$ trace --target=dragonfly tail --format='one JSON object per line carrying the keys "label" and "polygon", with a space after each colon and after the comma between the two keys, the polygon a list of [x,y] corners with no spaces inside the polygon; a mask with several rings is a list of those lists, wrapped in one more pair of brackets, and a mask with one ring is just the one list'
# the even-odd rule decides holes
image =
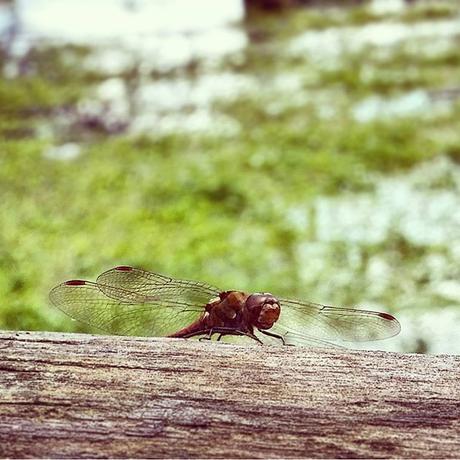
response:
{"label": "dragonfly tail", "polygon": [[197,335],[201,331],[205,332],[207,328],[204,323],[204,319],[205,318],[201,317],[189,325],[172,334],[171,334],[166,337],[175,338],[182,338],[189,337],[193,335]]}

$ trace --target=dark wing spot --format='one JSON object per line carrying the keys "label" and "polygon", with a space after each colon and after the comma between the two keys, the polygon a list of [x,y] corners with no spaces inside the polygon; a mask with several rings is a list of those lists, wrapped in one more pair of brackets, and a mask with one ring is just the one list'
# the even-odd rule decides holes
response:
{"label": "dark wing spot", "polygon": [[115,267],[115,270],[122,271],[130,271],[134,270],[133,267],[129,266],[119,266]]}
{"label": "dark wing spot", "polygon": [[379,313],[379,316],[387,320],[391,321],[395,321],[396,319],[395,317],[387,313]]}
{"label": "dark wing spot", "polygon": [[70,280],[68,281],[67,281],[63,284],[70,286],[78,286],[85,285],[86,283],[86,281],[82,280]]}

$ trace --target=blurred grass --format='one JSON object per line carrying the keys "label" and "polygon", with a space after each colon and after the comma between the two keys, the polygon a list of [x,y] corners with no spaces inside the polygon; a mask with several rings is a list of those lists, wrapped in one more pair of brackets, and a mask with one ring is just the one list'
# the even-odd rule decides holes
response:
{"label": "blurred grass", "polygon": [[454,0],[431,1],[414,2],[412,7],[402,11],[391,11],[391,4],[388,11],[380,12],[375,11],[364,1],[361,5],[356,2],[348,2],[352,5],[347,5],[346,2],[323,2],[323,8],[301,8],[293,14],[288,10],[276,15],[257,14],[257,11],[252,14],[250,27],[256,18],[258,26],[251,30],[255,39],[284,38],[293,37],[307,30],[322,30],[333,27],[361,26],[371,23],[387,21],[399,21],[409,23],[415,23],[426,20],[431,21],[455,18],[458,14],[458,3]]}
{"label": "blurred grass", "polygon": [[[107,77],[80,65],[91,50],[75,47],[40,46],[25,58],[18,77],[0,79],[0,222],[0,327],[5,329],[86,330],[84,326],[69,322],[61,313],[48,307],[47,294],[52,285],[69,278],[92,278],[112,265],[129,264],[180,277],[204,280],[221,287],[266,291],[304,297],[314,292],[319,281],[312,277],[308,286],[300,274],[299,246],[314,239],[308,206],[316,196],[372,190],[374,176],[406,171],[423,161],[446,154],[458,163],[460,148],[459,107],[443,117],[407,117],[359,123],[350,116],[349,108],[364,97],[372,94],[392,95],[416,88],[445,88],[458,82],[460,56],[455,48],[430,56],[401,48],[383,59],[368,50],[342,58],[342,64],[332,71],[313,67],[309,61],[280,55],[284,42],[307,28],[314,29],[389,20],[360,7],[343,10],[298,10],[279,21],[277,17],[260,18],[251,31],[257,37],[238,60],[226,59],[221,70],[248,73],[264,78],[286,70],[305,76],[304,90],[313,94],[330,90],[332,99],[339,90],[338,111],[332,119],[320,116],[314,103],[293,105],[274,113],[261,93],[215,104],[214,109],[238,121],[241,130],[239,136],[228,139],[217,134],[109,135],[74,124],[61,129],[59,121],[69,115],[77,118],[79,100],[90,95],[94,85]],[[396,234],[382,246],[363,245],[358,273],[364,276],[330,289],[330,301],[357,303],[365,286],[366,259],[385,252],[410,280],[411,266],[419,263],[426,249],[415,247]],[[398,20],[412,22],[450,17],[459,12],[451,3],[431,4],[411,9]],[[45,154],[57,142],[71,140],[81,143],[82,153],[75,159],[60,162]],[[332,243],[325,260],[340,267],[350,256],[350,246]],[[307,223],[299,228],[288,215],[299,207],[306,213]],[[380,298],[391,303],[401,288],[396,282]],[[3,52],[1,66],[7,66],[9,58]],[[135,73],[120,76],[126,80],[137,78]]]}

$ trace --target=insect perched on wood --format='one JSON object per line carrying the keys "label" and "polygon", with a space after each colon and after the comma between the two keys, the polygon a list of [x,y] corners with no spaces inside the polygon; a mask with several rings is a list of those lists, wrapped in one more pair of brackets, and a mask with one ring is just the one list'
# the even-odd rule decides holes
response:
{"label": "insect perched on wood", "polygon": [[118,266],[101,274],[96,281],[72,280],[60,284],[51,290],[50,297],[52,303],[71,317],[108,333],[121,335],[160,336],[187,338],[198,336],[209,340],[216,333],[219,341],[225,335],[244,336],[261,343],[265,342],[292,345],[334,346],[334,342],[358,342],[382,339],[397,335],[400,331],[400,324],[391,314],[358,309],[327,306],[306,301],[278,298],[269,293],[249,293],[233,290],[222,290],[202,282],[175,279],[159,274],[127,266]]}

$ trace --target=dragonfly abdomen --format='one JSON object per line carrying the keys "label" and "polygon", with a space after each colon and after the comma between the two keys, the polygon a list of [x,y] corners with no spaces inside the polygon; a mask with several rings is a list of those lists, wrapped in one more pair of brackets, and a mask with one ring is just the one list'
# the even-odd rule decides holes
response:
{"label": "dragonfly abdomen", "polygon": [[194,335],[198,335],[200,333],[205,333],[208,329],[206,322],[206,318],[207,314],[204,314],[198,319],[189,325],[172,334],[171,334],[166,337],[175,338],[183,338],[190,337]]}

